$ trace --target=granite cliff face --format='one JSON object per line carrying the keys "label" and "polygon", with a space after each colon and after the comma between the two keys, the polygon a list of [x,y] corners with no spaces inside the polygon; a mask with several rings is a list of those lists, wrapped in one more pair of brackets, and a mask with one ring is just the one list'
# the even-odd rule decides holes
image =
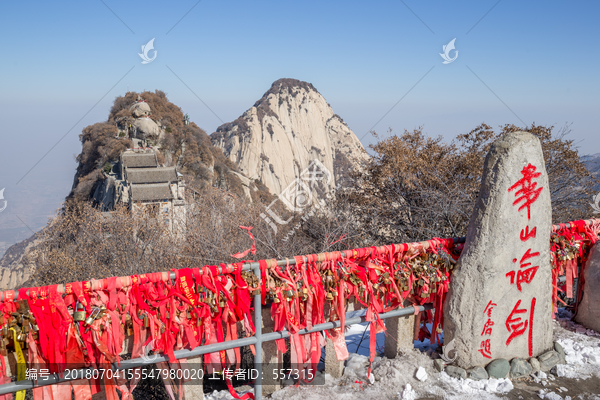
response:
{"label": "granite cliff face", "polygon": [[274,194],[281,194],[316,159],[331,173],[331,179],[324,180],[321,189],[328,191],[343,183],[347,172],[358,162],[367,158],[366,152],[356,136],[339,116],[335,114],[323,96],[309,83],[293,79],[280,79],[273,83],[270,89],[254,105],[235,121],[222,125],[211,136],[212,144],[221,148],[226,156],[239,167],[240,171],[251,179],[258,179]]}
{"label": "granite cliff face", "polygon": [[[253,202],[270,203],[288,187],[289,207],[301,207],[310,200],[312,195],[298,192],[303,188],[293,185],[298,177],[310,182],[311,173],[321,172],[322,178],[311,190],[323,196],[347,179],[347,172],[359,162],[369,157],[355,135],[311,84],[293,79],[282,79],[275,82],[259,101],[235,121],[221,126],[209,138],[203,130],[188,120],[177,106],[169,102],[163,92],[128,93],[116,99],[107,121],[86,127],[81,134],[82,150],[72,192],[67,200],[95,202],[107,211],[114,207],[115,177],[118,171],[119,157],[128,148],[142,146],[141,140],[150,140],[158,164],[162,167],[176,166],[186,177],[186,182],[195,182],[197,187],[212,186],[244,197]],[[0,287],[13,288],[24,284],[35,270],[36,248],[44,238],[35,236],[12,247],[0,261]],[[149,127],[135,125],[140,122],[148,123]],[[311,172],[305,171],[311,165]]]}
{"label": "granite cliff face", "polygon": [[36,260],[37,256],[36,247],[41,243],[42,239],[38,233],[25,240],[9,247],[4,255],[0,260],[0,290],[17,289],[22,286],[26,286],[26,282],[30,277],[36,268]]}
{"label": "granite cliff face", "polygon": [[[596,153],[598,154],[588,155],[582,156],[581,159],[585,164],[588,169],[593,175],[595,179],[600,180],[600,153]],[[600,190],[600,183],[595,186],[595,190]]]}

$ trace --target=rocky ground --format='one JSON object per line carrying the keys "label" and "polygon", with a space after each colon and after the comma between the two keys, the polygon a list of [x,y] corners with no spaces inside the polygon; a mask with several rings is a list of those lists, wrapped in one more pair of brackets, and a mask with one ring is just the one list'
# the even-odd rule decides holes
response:
{"label": "rocky ground", "polygon": [[[578,399],[600,400],[600,334],[572,322],[567,312],[562,312],[561,317],[554,321],[554,339],[563,347],[565,355],[565,364],[560,364],[547,372],[540,371],[519,379],[496,379],[492,378],[483,380],[457,379],[450,376],[445,372],[439,372],[434,366],[434,359],[439,357],[439,353],[426,343],[415,343],[419,347],[393,360],[377,357],[373,365],[373,384],[366,377],[368,359],[368,329],[364,337],[360,325],[350,327],[350,331],[347,335],[349,351],[358,351],[350,355],[342,378],[334,379],[326,374],[325,385],[298,387],[288,387],[273,394],[272,398],[284,400],[309,400],[356,399],[366,400],[397,399],[409,400],[424,399],[525,399],[571,400]],[[227,392],[220,391],[205,396],[211,400],[231,399]]]}

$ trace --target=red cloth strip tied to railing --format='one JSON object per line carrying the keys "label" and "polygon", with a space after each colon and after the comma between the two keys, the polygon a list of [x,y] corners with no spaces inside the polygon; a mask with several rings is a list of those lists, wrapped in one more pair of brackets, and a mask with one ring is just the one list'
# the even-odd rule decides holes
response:
{"label": "red cloth strip tied to railing", "polygon": [[[581,300],[585,283],[584,278],[584,269],[587,264],[587,260],[591,247],[598,241],[600,232],[600,220],[596,219],[588,221],[576,221],[566,224],[554,225],[551,237],[551,258],[553,277],[553,305],[555,312],[557,307],[557,302],[565,303],[558,295],[559,291],[565,293],[567,298],[574,298],[573,287],[574,279],[578,277],[578,288],[574,304],[575,315],[577,312],[577,308]],[[558,284],[558,277],[563,275],[566,277],[565,283]]]}
{"label": "red cloth strip tied to railing", "polygon": [[[422,318],[419,339],[429,338],[435,344],[443,328],[443,303],[450,284],[452,271],[464,246],[451,239],[435,238],[425,242],[364,248],[347,251],[294,257],[294,263],[279,267],[275,260],[260,260],[262,287],[253,272],[241,270],[245,261],[217,266],[173,270],[174,279],[166,272],[111,278],[20,290],[16,301],[14,291],[1,292],[0,313],[1,331],[0,352],[4,354],[11,345],[7,328],[15,327],[18,339],[27,350],[29,364],[46,367],[52,372],[61,372],[65,366],[108,368],[110,363],[120,363],[124,337],[133,337],[132,358],[141,357],[149,346],[169,359],[159,368],[186,369],[186,362],[175,358],[173,351],[236,339],[239,335],[250,336],[254,334],[252,297],[260,293],[263,305],[269,304],[276,331],[288,329],[292,364],[313,370],[319,361],[325,338],[318,332],[301,335],[300,331],[328,321],[341,321],[341,327],[324,331],[332,341],[339,360],[347,359],[348,353],[344,338],[344,321],[347,304],[354,302],[366,307],[366,318],[370,326],[370,360],[375,359],[376,333],[385,331],[385,325],[378,314],[409,305],[434,304],[434,310],[425,312]],[[562,270],[567,275],[566,292],[570,294],[573,278],[579,275],[573,261],[584,262],[592,244],[598,240],[599,221],[578,221],[554,229],[551,245],[555,283]],[[104,377],[102,382],[98,379],[65,385],[34,388],[35,400],[68,397],[73,388],[77,400],[99,392],[103,383],[109,399],[129,399],[138,381]],[[207,373],[241,365],[241,354],[239,348],[203,356]],[[166,379],[165,385],[171,398],[179,397],[183,382]],[[282,338],[275,343],[280,351],[287,352],[286,342]],[[553,302],[559,301],[559,286],[555,284]],[[6,380],[5,368],[0,365],[0,380]],[[232,396],[239,398],[228,379],[227,382]],[[430,321],[433,329],[426,329]]]}

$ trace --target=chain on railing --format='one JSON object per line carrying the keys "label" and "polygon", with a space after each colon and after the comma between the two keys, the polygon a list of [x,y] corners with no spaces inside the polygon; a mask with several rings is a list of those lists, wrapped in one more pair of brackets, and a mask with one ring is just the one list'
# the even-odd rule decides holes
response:
{"label": "chain on railing", "polygon": [[[292,333],[285,328],[269,333],[262,333],[262,311],[263,297],[267,294],[262,290],[253,295],[254,327],[254,335],[238,339],[202,345],[188,349],[174,350],[172,359],[169,355],[157,355],[151,361],[138,357],[111,363],[111,369],[118,370],[129,369],[164,361],[184,359],[249,345],[256,345],[254,364],[259,376],[262,376],[262,343],[287,338],[292,334],[304,335],[338,328],[349,325],[366,321],[368,316],[353,317],[349,314],[334,321],[324,322],[309,326]],[[416,243],[359,249],[297,257],[288,259],[254,262],[237,265],[240,271],[253,271],[260,288],[264,288],[265,267],[270,268],[277,266],[286,268],[301,263],[313,262],[326,263],[331,261],[352,260],[356,261],[358,256],[363,258],[389,255],[391,250],[399,253],[418,250],[422,252],[435,251],[437,245],[449,247],[464,243],[465,238],[454,238]],[[23,380],[0,385],[0,394],[4,394],[67,381],[64,377],[54,374],[42,382]],[[432,304],[422,303],[414,306],[377,312],[375,318],[383,319],[408,315],[432,309]],[[372,287],[381,283],[383,288],[385,282],[394,282],[398,277],[398,284],[402,285],[402,270],[396,270],[399,274],[386,277],[382,274],[378,275],[376,282],[369,290],[373,293]],[[0,302],[13,302],[20,298],[9,290],[0,294]],[[56,286],[57,294],[73,293],[73,288],[69,284]],[[214,267],[214,274],[233,273],[230,266]],[[262,398],[262,384],[259,382],[254,385],[254,394],[256,399]],[[552,227],[554,232],[567,230],[576,226],[570,223]],[[81,369],[75,374],[71,374],[71,380],[84,378],[87,369]],[[178,275],[174,272],[161,274],[163,278],[168,281],[175,280]],[[20,295],[28,297],[30,303],[34,288],[20,291]],[[556,260],[569,257],[561,253],[554,256]],[[110,278],[113,283],[119,280],[125,280],[130,277]],[[197,270],[198,276],[208,273],[207,269]],[[287,301],[283,293],[281,297],[275,297],[273,301],[281,300]],[[95,285],[100,285],[104,280],[91,282]],[[556,283],[566,279],[556,277]],[[435,330],[432,334],[432,341],[435,341]],[[359,281],[358,285],[362,284],[366,281]],[[333,287],[334,292],[340,287]],[[561,252],[566,247],[560,247]]]}

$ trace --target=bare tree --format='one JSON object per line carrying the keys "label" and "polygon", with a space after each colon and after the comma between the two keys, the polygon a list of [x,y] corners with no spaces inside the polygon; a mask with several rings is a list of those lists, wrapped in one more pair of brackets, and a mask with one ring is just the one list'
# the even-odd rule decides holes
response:
{"label": "bare tree", "polygon": [[394,135],[371,146],[376,155],[354,175],[356,184],[338,197],[338,209],[350,210],[357,217],[364,232],[373,238],[373,244],[399,243],[407,241],[423,240],[434,237],[464,236],[478,194],[485,157],[493,141],[503,134],[518,130],[528,131],[540,139],[549,176],[554,223],[589,217],[591,212],[588,202],[595,181],[581,160],[572,140],[565,139],[570,130],[566,127],[553,134],[553,127],[533,126],[523,128],[512,125],[503,126],[498,133],[485,123],[468,133],[460,135],[450,142],[444,142],[441,137],[433,138],[428,136],[419,128],[411,132],[406,131],[400,135]]}

